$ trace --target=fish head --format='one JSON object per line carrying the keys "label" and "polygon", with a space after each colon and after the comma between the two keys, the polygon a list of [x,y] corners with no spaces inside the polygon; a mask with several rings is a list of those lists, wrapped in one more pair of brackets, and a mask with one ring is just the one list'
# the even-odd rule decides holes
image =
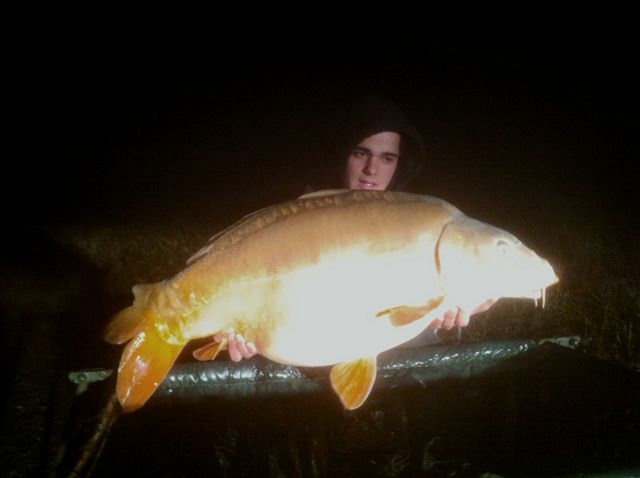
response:
{"label": "fish head", "polygon": [[461,214],[445,226],[438,240],[436,256],[441,284],[446,293],[460,308],[469,310],[488,299],[497,299],[502,297],[517,298],[544,299],[545,290],[559,280],[549,262],[539,256],[513,235],[506,231]]}

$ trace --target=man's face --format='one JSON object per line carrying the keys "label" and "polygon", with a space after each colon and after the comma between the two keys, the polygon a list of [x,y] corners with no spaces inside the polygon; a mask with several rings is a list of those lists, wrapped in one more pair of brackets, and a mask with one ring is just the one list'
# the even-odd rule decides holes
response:
{"label": "man's face", "polygon": [[345,186],[352,189],[386,190],[396,170],[399,158],[400,144],[400,134],[393,132],[381,132],[365,138],[353,149],[348,158],[346,168]]}

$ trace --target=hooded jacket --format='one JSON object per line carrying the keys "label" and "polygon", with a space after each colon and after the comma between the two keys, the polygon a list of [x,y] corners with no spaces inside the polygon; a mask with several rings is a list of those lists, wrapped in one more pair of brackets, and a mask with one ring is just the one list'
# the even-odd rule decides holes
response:
{"label": "hooded jacket", "polygon": [[354,106],[348,115],[342,133],[342,138],[339,142],[337,156],[341,162],[338,166],[341,170],[338,177],[341,178],[344,173],[346,159],[354,148],[365,138],[378,133],[387,131],[399,133],[400,137],[400,152],[397,169],[387,189],[394,190],[403,190],[415,179],[424,167],[426,156],[424,142],[420,134],[408,120],[404,114],[394,102],[388,99],[378,96],[369,95],[359,100]]}

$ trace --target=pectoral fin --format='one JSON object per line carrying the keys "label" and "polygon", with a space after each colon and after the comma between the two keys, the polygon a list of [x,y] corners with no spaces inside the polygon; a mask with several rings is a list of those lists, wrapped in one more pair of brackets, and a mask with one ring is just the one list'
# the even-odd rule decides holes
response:
{"label": "pectoral fin", "polygon": [[330,379],[332,387],[339,397],[344,407],[349,410],[353,410],[361,406],[369,395],[376,377],[377,369],[376,357],[370,357],[368,358],[363,358],[353,361],[336,364],[332,369],[330,375]]}
{"label": "pectoral fin", "polygon": [[400,306],[385,310],[377,314],[378,317],[383,316],[388,314],[390,322],[394,326],[402,326],[413,322],[420,319],[440,305],[444,301],[444,296],[440,296],[429,300],[424,306],[417,307],[411,306]]}
{"label": "pectoral fin", "polygon": [[219,353],[221,351],[225,349],[227,344],[227,340],[225,339],[220,342],[212,342],[197,349],[193,351],[193,355],[197,360],[202,361],[210,361],[215,359]]}

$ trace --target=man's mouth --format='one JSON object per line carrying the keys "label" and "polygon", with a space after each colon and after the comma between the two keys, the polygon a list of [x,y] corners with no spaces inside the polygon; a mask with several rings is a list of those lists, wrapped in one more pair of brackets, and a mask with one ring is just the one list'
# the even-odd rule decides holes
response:
{"label": "man's mouth", "polygon": [[360,188],[365,189],[371,189],[375,188],[376,185],[377,184],[372,182],[360,179],[358,181]]}

